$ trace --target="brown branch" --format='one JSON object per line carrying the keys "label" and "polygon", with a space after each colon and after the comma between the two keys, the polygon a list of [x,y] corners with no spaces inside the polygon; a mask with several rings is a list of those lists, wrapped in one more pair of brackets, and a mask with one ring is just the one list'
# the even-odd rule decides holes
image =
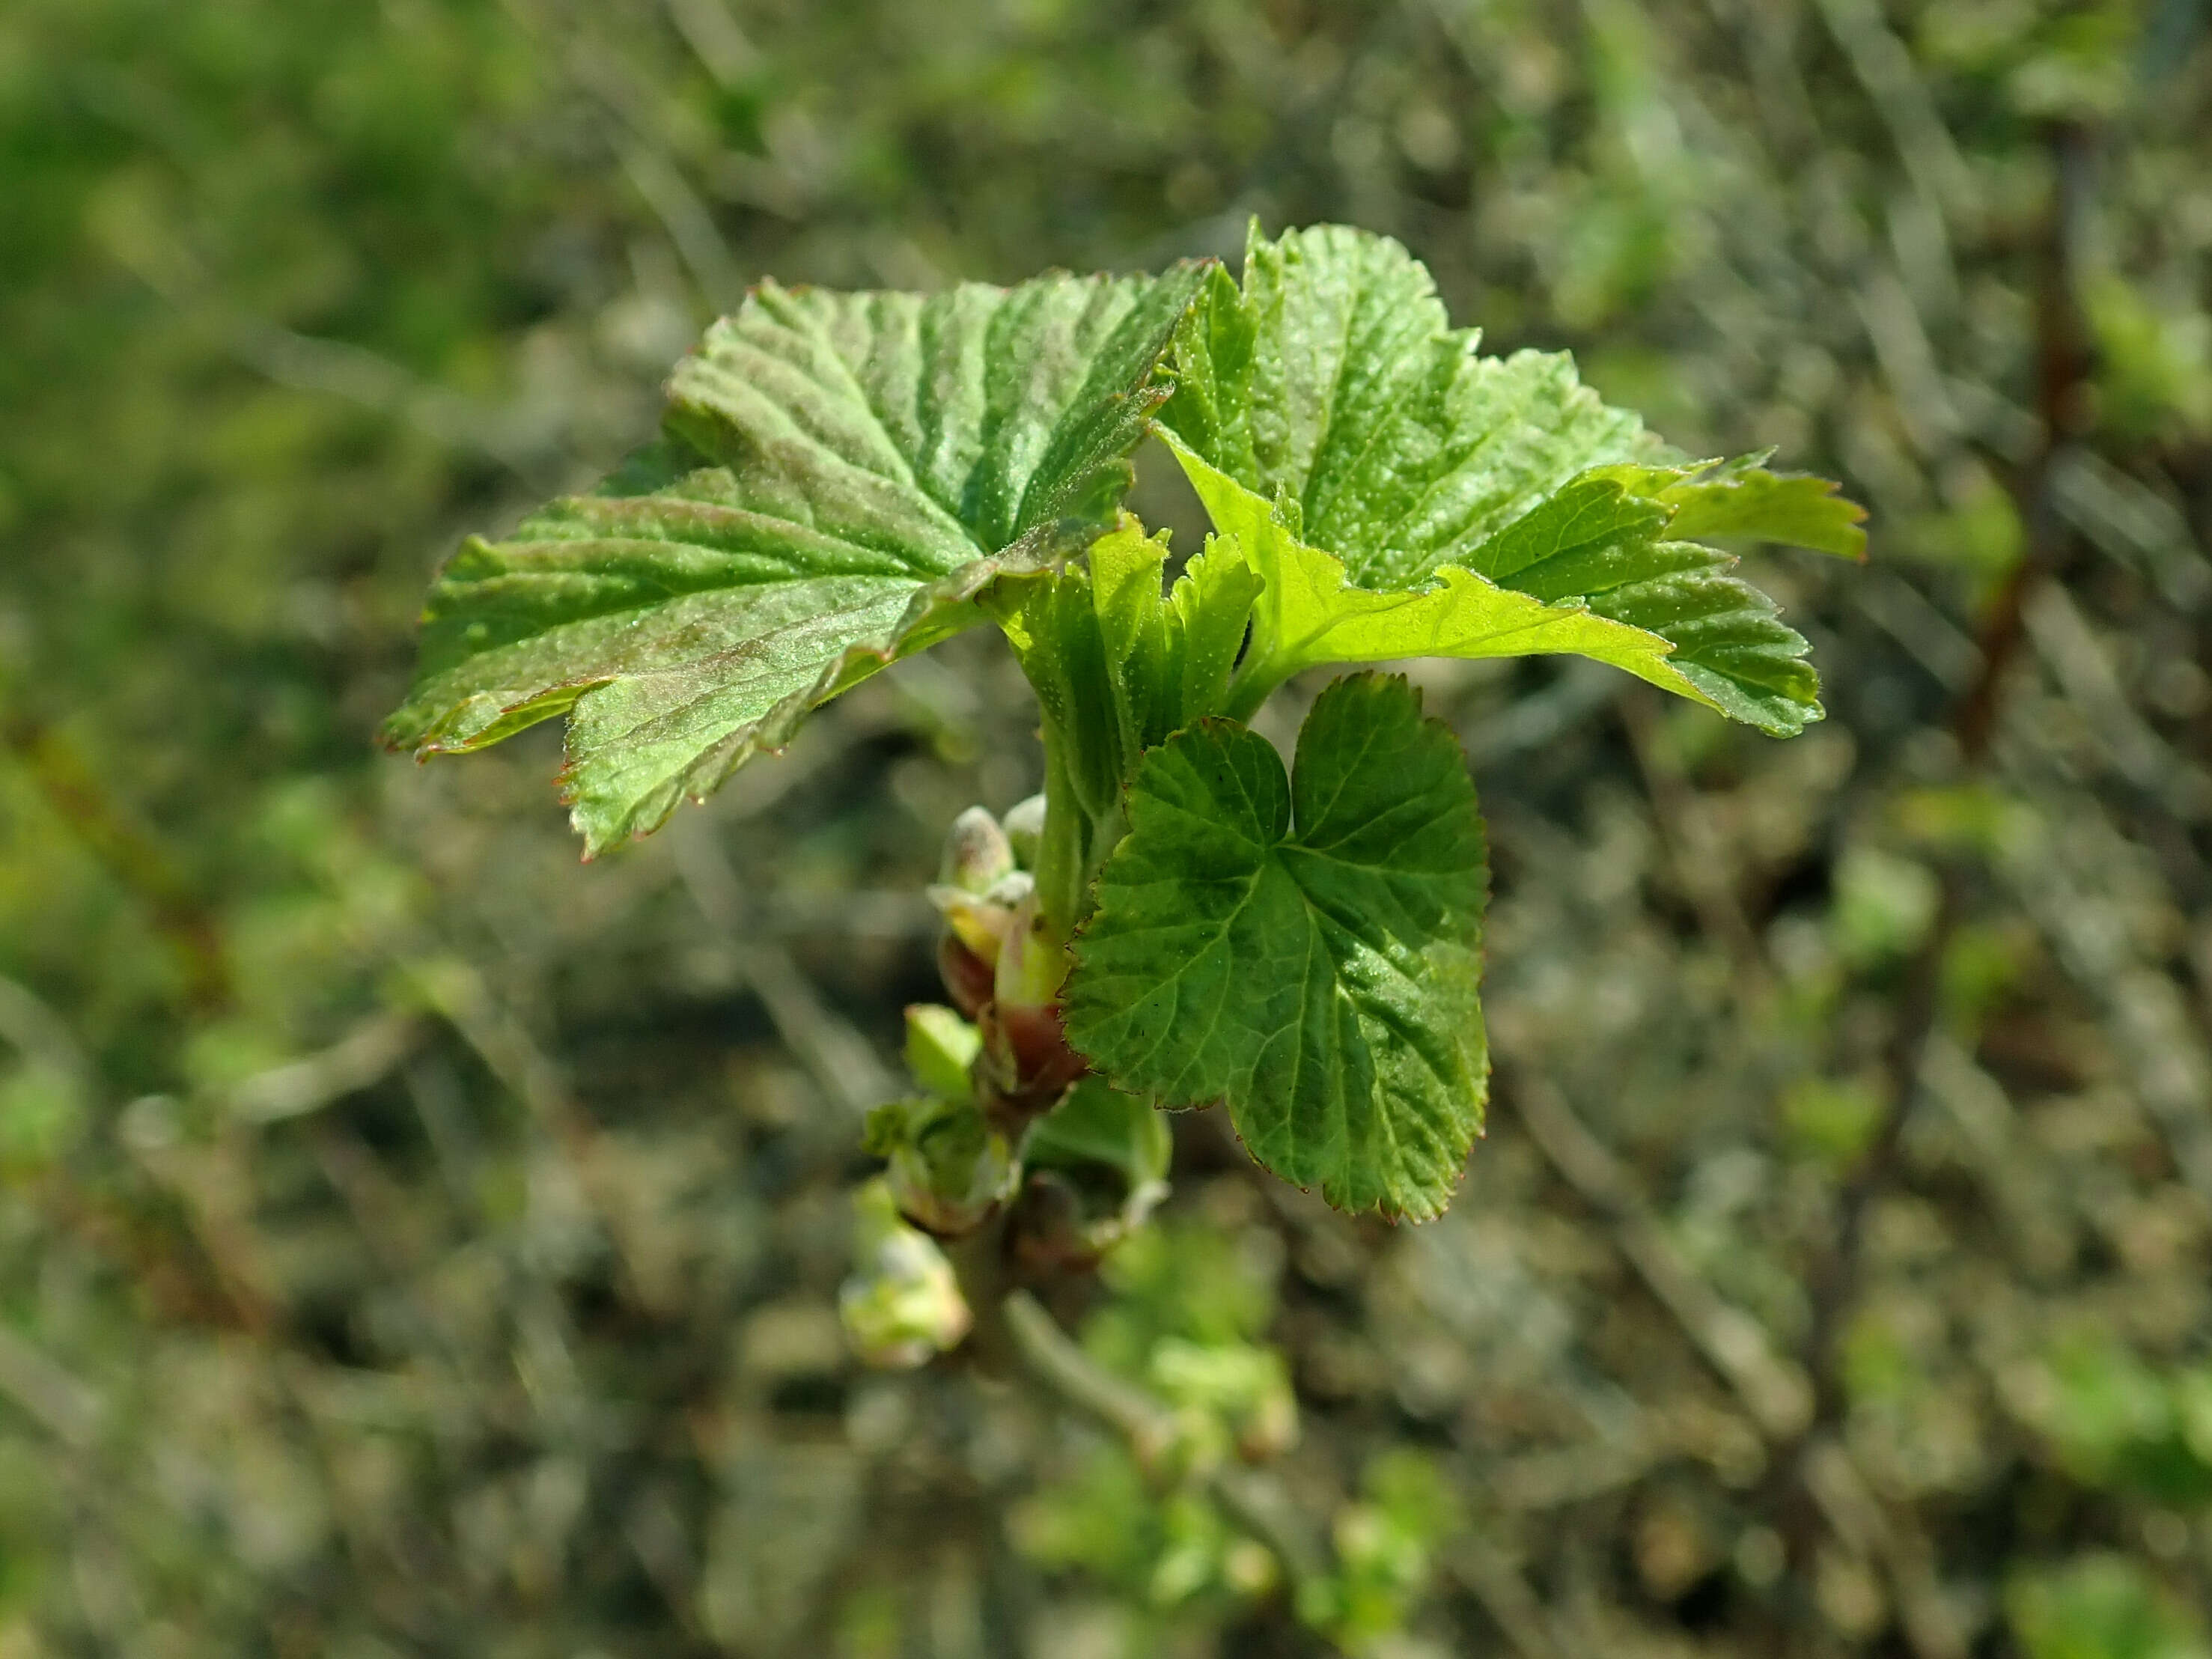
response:
{"label": "brown branch", "polygon": [[233,990],[217,918],[155,842],[130,821],[94,772],[61,734],[33,718],[20,717],[0,723],[0,746],[12,750],[47,804],[100,864],[142,904],[155,929],[173,948],[185,971],[187,1000],[196,1010],[212,1012],[229,1005]]}
{"label": "brown branch", "polygon": [[2038,245],[2035,294],[2039,439],[2033,453],[2010,481],[2027,538],[2022,556],[1985,613],[1980,629],[1981,669],[1954,710],[1952,725],[1966,766],[1976,769],[1986,761],[2008,674],[2026,640],[2027,601],[2036,587],[2063,568],[2070,544],[2057,500],[2057,472],[2067,452],[2087,425],[2090,408],[2087,381],[2091,363],[2088,329],[2080,308],[2074,270],[2074,250],[2079,225],[2093,187],[2093,150],[2087,133],[2078,125],[2061,125],[2050,129],[2049,142],[2055,176],[2051,205]]}
{"label": "brown branch", "polygon": [[[1954,705],[1950,721],[1963,771],[1971,775],[1986,767],[2013,666],[2027,636],[2028,608],[2034,593],[2062,570],[2071,547],[2056,495],[2058,470],[2087,423],[2089,350],[2074,281],[2074,246],[2091,185],[2092,149],[2082,128],[2061,124],[2048,132],[2055,182],[2037,257],[2036,291],[2039,442],[2010,482],[2027,538],[2021,559],[1989,607],[1978,629],[1979,668]],[[1814,1412],[1803,1431],[1781,1449],[1765,1489],[1767,1505],[1778,1517],[1792,1567],[1808,1571],[1816,1541],[1808,1508],[1794,1496],[1804,1492],[1821,1504],[1820,1470],[1833,1467],[1832,1433],[1849,1406],[1838,1364],[1841,1337],[1862,1283],[1865,1218],[1873,1204],[1899,1180],[1903,1139],[1942,1011],[1942,969],[1966,909],[1965,872],[1952,863],[1942,871],[1938,910],[1905,974],[1883,1058],[1885,1104],[1873,1137],[1839,1190],[1832,1239],[1808,1271],[1811,1315],[1800,1359],[1814,1389]],[[1908,1634],[1927,1652],[1929,1636],[1908,1621]],[[1908,1582],[1893,1569],[1901,1593]]]}

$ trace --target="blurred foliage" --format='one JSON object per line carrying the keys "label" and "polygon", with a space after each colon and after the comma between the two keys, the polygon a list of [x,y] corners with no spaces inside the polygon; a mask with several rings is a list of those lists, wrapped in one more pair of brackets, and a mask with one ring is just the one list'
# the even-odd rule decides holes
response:
{"label": "blurred foliage", "polygon": [[1105,1261],[1102,1274],[1116,1297],[1087,1320],[1084,1346],[1107,1370],[1152,1391],[1176,1411],[1177,1441],[1149,1472],[1122,1442],[1085,1439],[1011,1517],[1014,1538],[1024,1553],[1045,1568],[1076,1569],[1123,1592],[1145,1621],[1122,1638],[1132,1649],[1169,1639],[1159,1614],[1216,1622],[1281,1583],[1282,1569],[1263,1543],[1243,1534],[1203,1489],[1202,1473],[1230,1455],[1269,1455],[1296,1440],[1296,1407],[1279,1355],[1252,1344],[1272,1322],[1281,1247],[1273,1234],[1253,1229],[1242,1236],[1188,1223],[1159,1224],[1135,1233]]}
{"label": "blurred foliage", "polygon": [[2203,1622],[2160,1590],[2138,1566],[2122,1559],[2107,1555],[2082,1558],[2052,1576],[2017,1579],[2009,1599],[2011,1611],[2027,1659],[2201,1659],[2209,1650]]}
{"label": "blurred foliage", "polygon": [[[797,5],[787,0],[12,0],[0,39],[0,1656],[1231,1655],[1314,1650],[1249,1539],[1036,1399],[949,1363],[890,1376],[854,1368],[838,1331],[862,1113],[887,1097],[902,1005],[933,994],[926,882],[955,814],[1029,794],[1036,758],[1019,676],[965,643],[867,685],[653,843],[579,871],[534,738],[450,771],[377,758],[368,736],[401,690],[428,569],[459,538],[600,471],[648,428],[665,367],[751,278],[915,286],[1237,252],[1245,222],[1352,222],[1405,239],[1492,348],[1573,346],[1593,383],[1697,453],[1773,441],[1873,507],[1869,567],[1763,556],[1759,576],[1814,633],[1832,718],[1789,744],[1654,706],[1604,672],[1534,664],[1424,668],[1424,692],[1468,745],[1495,841],[1488,959],[1499,1109],[1445,1220],[1393,1231],[1259,1182],[1212,1114],[1182,1120],[1164,1231],[1060,1309],[1101,1361],[1206,1412],[1280,1406],[1258,1352],[1285,1354],[1299,1437],[1276,1462],[1335,1557],[1328,1618],[1344,1644],[1395,1654],[2201,1655],[2212,1587],[2212,46],[2192,0],[1489,0]],[[2021,644],[1977,767],[1953,717],[2020,572]],[[1172,472],[1147,465],[1139,506],[1193,533]],[[1849,1295],[1822,1289],[1848,1234]]]}

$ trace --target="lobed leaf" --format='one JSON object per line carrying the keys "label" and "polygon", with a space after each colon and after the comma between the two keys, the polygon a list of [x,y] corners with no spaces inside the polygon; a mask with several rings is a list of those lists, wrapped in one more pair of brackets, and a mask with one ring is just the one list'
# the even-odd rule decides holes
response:
{"label": "lobed leaf", "polygon": [[[1262,600],[1236,707],[1248,708],[1289,672],[1320,661],[1568,650],[1585,652],[1780,735],[1821,716],[1805,644],[1760,593],[1726,574],[1733,560],[1681,538],[1688,534],[1751,535],[1856,553],[1857,511],[1819,481],[1783,478],[1749,459],[1721,470],[1681,463],[1630,413],[1610,409],[1579,382],[1566,355],[1479,356],[1473,331],[1452,331],[1427,272],[1395,241],[1340,226],[1251,239],[1242,285],[1216,270],[1176,336],[1177,390],[1158,417],[1209,511],[1249,523],[1256,504],[1297,546],[1335,559],[1343,580],[1317,564],[1306,585],[1314,603],[1346,613],[1340,629],[1322,611],[1295,617],[1286,594]],[[1525,593],[1559,614],[1553,625],[1521,625],[1496,590]],[[1421,595],[1426,605],[1376,607],[1369,597]]]}
{"label": "lobed leaf", "polygon": [[1226,1101],[1237,1131],[1261,1164],[1342,1208],[1424,1218],[1442,1212],[1480,1126],[1488,1065],[1478,997],[1480,927],[1488,878],[1482,829],[1463,757],[1447,727],[1420,716],[1419,696],[1400,678],[1364,673],[1338,681],[1323,692],[1302,730],[1291,776],[1265,738],[1228,720],[1205,719],[1146,755],[1128,793],[1129,832],[1103,867],[1096,915],[1077,939],[1064,1001],[1067,1036],[1114,1086],[1181,1108]]}
{"label": "lobed leaf", "polygon": [[672,377],[663,437],[588,495],[554,501],[498,543],[472,538],[438,576],[427,606],[418,681],[384,735],[421,756],[477,749],[556,714],[569,714],[564,792],[590,854],[659,826],[683,798],[707,793],[749,756],[786,742],[806,711],[902,655],[981,620],[972,599],[1001,573],[1049,568],[1110,525],[1149,412],[1167,393],[1152,375],[1205,271],[1185,265],[1158,277],[1044,277],[1008,290],[968,284],[935,296],[761,288],[712,330]]}

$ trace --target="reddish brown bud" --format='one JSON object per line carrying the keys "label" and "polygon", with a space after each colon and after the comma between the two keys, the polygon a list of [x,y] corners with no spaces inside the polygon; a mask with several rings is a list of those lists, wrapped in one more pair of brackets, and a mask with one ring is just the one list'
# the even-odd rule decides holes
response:
{"label": "reddish brown bud", "polygon": [[1057,1006],[1025,1006],[999,1002],[988,1006],[977,1018],[983,1038],[983,1054],[975,1073],[982,1086],[986,1112],[1010,1132],[1029,1118],[1051,1109],[1089,1067],[1067,1043]]}
{"label": "reddish brown bud", "polygon": [[952,1003],[969,1018],[977,1018],[994,995],[994,969],[949,930],[939,939],[938,961],[940,975]]}
{"label": "reddish brown bud", "polygon": [[1056,1171],[1035,1171],[1026,1178],[1009,1214],[1006,1234],[1010,1251],[1027,1278],[1042,1279],[1088,1272],[1097,1267],[1103,1253],[1085,1235],[1082,1201],[1072,1182]]}

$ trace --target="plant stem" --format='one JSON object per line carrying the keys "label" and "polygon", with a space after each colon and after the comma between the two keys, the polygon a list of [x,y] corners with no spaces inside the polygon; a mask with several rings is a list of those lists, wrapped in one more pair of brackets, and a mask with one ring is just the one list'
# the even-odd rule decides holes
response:
{"label": "plant stem", "polygon": [[[1173,1446],[1179,1429],[1172,1409],[1142,1389],[1099,1366],[1063,1332],[1042,1304],[1026,1291],[1017,1290],[1006,1296],[1001,1310],[1004,1329],[1032,1380],[1060,1401],[1088,1415],[1125,1439],[1141,1466],[1150,1468]],[[1206,1491],[1241,1528],[1273,1551],[1293,1589],[1330,1572],[1328,1547],[1307,1522],[1279,1482],[1262,1471],[1226,1462],[1206,1473]]]}
{"label": "plant stem", "polygon": [[1090,1416],[1127,1441],[1140,1463],[1150,1467],[1173,1445],[1177,1426],[1171,1409],[1146,1393],[1094,1363],[1059,1327],[1035,1296],[1018,1289],[1005,1297],[1002,1311],[1005,1328],[1031,1377],[1063,1401]]}
{"label": "plant stem", "polygon": [[1036,876],[1040,909],[1054,938],[1065,944],[1088,915],[1090,890],[1107,856],[1121,837],[1123,812],[1118,799],[1101,805],[1086,802],[1078,787],[1075,761],[1068,738],[1048,715],[1040,728],[1045,751],[1046,820],[1041,835]]}
{"label": "plant stem", "polygon": [[1048,717],[1041,729],[1045,751],[1046,818],[1040,839],[1036,876],[1040,909],[1057,934],[1064,939],[1071,934],[1077,921],[1085,884],[1085,813],[1078,799],[1066,758],[1064,744]]}
{"label": "plant stem", "polygon": [[945,1247],[974,1322],[960,1350],[986,1376],[1002,1378],[1014,1371],[1017,1358],[1025,1357],[1009,1328],[1008,1305],[1016,1291],[1010,1291],[1006,1259],[1006,1215],[1001,1212],[973,1233]]}
{"label": "plant stem", "polygon": [[1233,677],[1221,711],[1227,717],[1247,724],[1265,702],[1290,676],[1278,670],[1263,650],[1260,618],[1255,611],[1251,638],[1243,659]]}

